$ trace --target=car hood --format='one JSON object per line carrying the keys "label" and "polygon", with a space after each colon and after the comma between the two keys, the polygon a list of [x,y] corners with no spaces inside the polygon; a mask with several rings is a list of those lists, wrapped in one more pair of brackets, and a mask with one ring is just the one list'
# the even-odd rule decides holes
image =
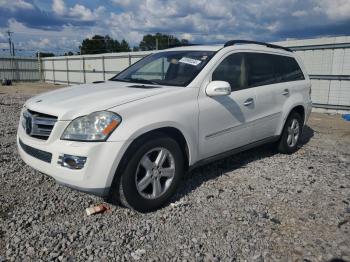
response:
{"label": "car hood", "polygon": [[107,82],[95,84],[87,84],[63,88],[41,94],[30,99],[25,104],[26,107],[31,110],[46,114],[57,116],[59,120],[71,120],[77,117],[101,110],[107,110],[111,108],[138,100],[157,95],[177,89],[180,87],[144,86],[139,84],[111,81],[107,81]]}

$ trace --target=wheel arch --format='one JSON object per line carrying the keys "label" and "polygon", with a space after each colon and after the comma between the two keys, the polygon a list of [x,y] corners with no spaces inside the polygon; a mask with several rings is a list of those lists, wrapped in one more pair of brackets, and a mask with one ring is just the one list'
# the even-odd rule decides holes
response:
{"label": "wheel arch", "polygon": [[300,115],[304,124],[305,124],[305,118],[306,110],[303,104],[297,104],[292,107],[291,108],[288,112],[288,113],[284,115],[282,125],[281,124],[278,132],[279,136],[281,134],[286,122],[288,118],[291,114],[291,113],[296,112]]}
{"label": "wheel arch", "polygon": [[[152,129],[147,129],[142,132],[137,132],[131,136],[133,141],[129,144],[128,144],[116,168],[114,176],[117,177],[118,175],[125,166],[130,155],[133,151],[139,142],[141,140],[153,137],[160,134],[163,134],[172,138],[178,143],[180,147],[184,157],[185,166],[186,170],[187,170],[191,162],[191,146],[189,140],[185,136],[181,130],[173,126],[162,126],[164,127],[159,127]],[[115,180],[115,178],[112,179]]]}
{"label": "wheel arch", "polygon": [[292,109],[289,113],[287,117],[288,118],[292,112],[297,112],[301,117],[304,124],[305,118],[305,110],[304,106],[300,105],[298,105],[293,108]]}

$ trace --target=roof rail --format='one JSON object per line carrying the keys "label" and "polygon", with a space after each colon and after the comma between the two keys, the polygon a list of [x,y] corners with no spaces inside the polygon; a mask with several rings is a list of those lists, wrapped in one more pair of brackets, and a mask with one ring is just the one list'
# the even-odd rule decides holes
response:
{"label": "roof rail", "polygon": [[281,49],[289,52],[293,52],[292,50],[286,47],[281,46],[268,43],[255,41],[247,40],[230,40],[224,44],[224,47],[231,46],[238,44],[251,44],[262,45],[270,48]]}

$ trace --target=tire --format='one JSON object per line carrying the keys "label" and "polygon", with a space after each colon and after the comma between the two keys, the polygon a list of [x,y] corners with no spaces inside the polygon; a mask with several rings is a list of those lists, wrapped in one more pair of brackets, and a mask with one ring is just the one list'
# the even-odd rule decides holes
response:
{"label": "tire", "polygon": [[298,148],[298,144],[302,135],[303,123],[301,116],[296,112],[292,112],[289,116],[286,122],[281,135],[278,143],[278,147],[277,147],[279,152],[285,154],[291,154],[295,152]]}
{"label": "tire", "polygon": [[161,133],[157,133],[140,139],[131,146],[127,153],[125,163],[121,169],[116,175],[110,191],[110,200],[114,203],[118,203],[142,213],[152,211],[160,208],[165,205],[174,194],[181,181],[184,171],[184,158],[179,144],[173,139]]}

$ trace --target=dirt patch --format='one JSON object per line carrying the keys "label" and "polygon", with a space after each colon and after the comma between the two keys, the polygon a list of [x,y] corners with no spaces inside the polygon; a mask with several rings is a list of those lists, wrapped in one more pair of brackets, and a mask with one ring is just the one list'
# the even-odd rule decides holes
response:
{"label": "dirt patch", "polygon": [[1,86],[0,84],[0,95],[13,94],[29,95],[33,95],[48,91],[53,90],[67,86],[65,85],[60,85],[48,83],[40,82],[13,82],[13,85],[9,86]]}

